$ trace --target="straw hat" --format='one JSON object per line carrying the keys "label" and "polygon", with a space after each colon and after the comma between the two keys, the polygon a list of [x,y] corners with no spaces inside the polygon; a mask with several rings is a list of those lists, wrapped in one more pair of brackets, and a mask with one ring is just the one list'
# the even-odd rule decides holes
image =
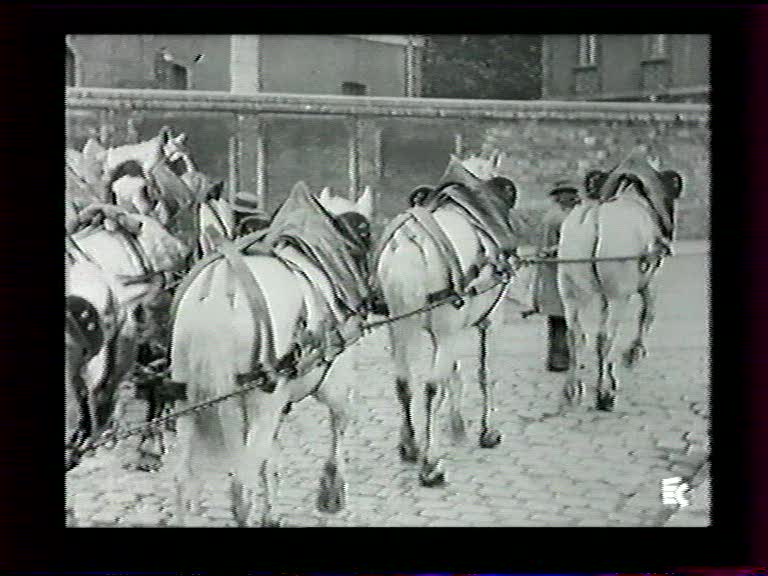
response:
{"label": "straw hat", "polygon": [[561,192],[573,192],[578,194],[580,191],[580,184],[574,180],[563,178],[561,178],[556,180],[554,185],[547,194],[551,196],[555,195]]}

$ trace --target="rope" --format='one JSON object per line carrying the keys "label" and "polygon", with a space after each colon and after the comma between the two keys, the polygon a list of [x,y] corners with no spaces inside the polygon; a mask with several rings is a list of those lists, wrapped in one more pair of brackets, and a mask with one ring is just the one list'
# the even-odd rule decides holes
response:
{"label": "rope", "polygon": [[618,262],[623,261],[643,260],[653,258],[661,258],[675,256],[672,254],[664,255],[659,251],[639,255],[629,256],[607,257],[575,258],[571,259],[547,258],[542,257],[538,258],[530,258],[518,257],[515,263],[519,266],[525,266],[543,263],[563,264],[574,263],[590,263],[608,261],[614,261]]}
{"label": "rope", "polygon": [[254,382],[243,386],[231,392],[203,402],[198,403],[186,408],[170,414],[152,419],[122,431],[113,431],[107,432],[97,441],[88,441],[80,448],[65,444],[65,448],[72,450],[79,456],[94,450],[111,442],[126,439],[142,433],[151,428],[177,419],[190,413],[197,412],[215,405],[228,399],[248,392],[261,386],[261,378],[257,378]]}
{"label": "rope", "polygon": [[[128,438],[142,433],[155,426],[175,420],[190,413],[197,412],[260,387],[266,373],[262,372],[256,376],[253,382],[228,393],[183,409],[174,413],[147,421],[121,432],[117,431],[107,433],[94,443],[89,441],[81,448],[64,445],[75,452],[78,456],[111,442]],[[507,278],[493,284],[484,290],[476,291],[472,290],[462,293],[453,293],[441,299],[409,312],[382,320],[361,324],[362,333],[368,333],[380,327],[420,314],[430,311],[446,304],[468,296],[473,297],[481,295],[508,284],[511,278]],[[542,263],[589,263],[601,261],[626,261],[647,259],[655,256],[661,260],[662,256],[660,252],[632,256],[614,257],[599,257],[575,259],[540,258],[526,258],[516,257],[515,262],[516,269],[524,266]]]}
{"label": "rope", "polygon": [[[111,442],[122,440],[141,434],[152,428],[177,419],[188,414],[200,411],[208,408],[234,397],[239,396],[260,387],[265,373],[257,374],[252,383],[242,386],[236,390],[206,401],[198,403],[173,413],[150,420],[121,431],[106,432],[98,441],[86,441],[85,446],[77,447],[65,443],[65,448],[75,452],[78,457],[86,453],[94,450]],[[465,296],[478,296],[497,288],[501,285],[506,285],[509,279],[496,283],[484,290],[462,294],[453,294],[416,310],[394,317],[379,321],[362,324],[361,328],[364,334],[377,328],[400,320],[405,318],[426,312]]]}
{"label": "rope", "polygon": [[460,294],[458,293],[452,294],[444,298],[429,304],[423,307],[403,314],[378,321],[363,324],[362,328],[364,332],[369,331],[388,324],[432,310],[450,302],[453,302],[466,296],[472,297],[481,295],[491,291],[502,285],[506,285],[510,280],[504,280],[492,285],[484,290]]}

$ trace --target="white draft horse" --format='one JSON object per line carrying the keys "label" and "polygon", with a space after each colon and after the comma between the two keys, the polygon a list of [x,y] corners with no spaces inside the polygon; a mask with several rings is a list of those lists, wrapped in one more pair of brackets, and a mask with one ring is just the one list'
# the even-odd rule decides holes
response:
{"label": "white draft horse", "polygon": [[[177,269],[185,260],[188,250],[152,218],[126,213],[115,207],[95,205],[82,212],[80,218],[93,218],[95,223],[66,237],[66,328],[67,356],[66,383],[68,394],[77,389],[79,398],[93,406],[101,406],[99,414],[92,410],[82,422],[83,430],[76,435],[80,444],[99,435],[110,420],[111,412],[103,407],[114,407],[114,397],[117,386],[132,368],[142,327],[141,306],[145,302],[153,299],[160,289],[159,274]],[[77,463],[73,450],[69,452],[67,468]]]}
{"label": "white draft horse", "polygon": [[[358,334],[360,318],[355,304],[353,280],[358,279],[361,294],[365,292],[365,275],[359,270],[348,275],[349,282],[337,283],[329,268],[319,262],[345,266],[344,262],[365,262],[371,204],[369,195],[335,213],[322,207],[303,183],[299,183],[274,217],[266,239],[261,231],[232,243],[222,242],[218,252],[197,264],[175,297],[173,318],[171,360],[172,380],[186,384],[186,398],[181,408],[236,391],[244,382],[256,382],[264,376],[257,388],[181,418],[177,421],[178,447],[175,474],[177,523],[184,526],[188,513],[195,513],[201,490],[201,473],[206,463],[217,463],[218,469],[229,473],[233,517],[240,527],[255,523],[256,508],[252,501],[253,492],[263,486],[262,527],[280,524],[274,509],[277,494],[276,441],[283,415],[290,405],[311,395],[329,408],[332,439],[329,456],[323,468],[317,502],[320,511],[337,512],[344,506],[344,462],[341,442],[350,417],[348,378],[339,378],[350,355],[341,353],[350,338],[339,334]],[[335,226],[346,227],[347,233],[333,232]],[[311,350],[320,351],[321,360],[314,359]],[[289,234],[294,240],[284,240],[283,233]]]}
{"label": "white draft horse", "polygon": [[[180,207],[179,199],[188,203],[193,193],[177,177],[175,186],[170,176],[165,175],[163,192],[170,190],[176,196],[167,203],[168,195],[154,198],[149,192],[150,182],[141,169],[125,170],[128,165],[150,166],[153,174],[183,153],[184,134],[172,139],[169,129],[164,129],[159,136],[141,144],[118,148],[109,158],[121,158],[122,164],[110,165],[104,177],[106,191],[114,203],[92,203],[78,212],[74,201],[68,203],[66,244],[67,266],[67,324],[66,337],[70,343],[67,376],[69,391],[73,380],[83,383],[76,388],[87,395],[103,395],[102,405],[114,408],[114,397],[117,385],[132,369],[137,356],[138,340],[147,340],[146,328],[152,324],[146,316],[151,304],[162,301],[165,278],[172,272],[183,270],[189,251],[186,244],[172,235],[159,220],[166,222],[175,215],[167,211],[167,205]],[[83,423],[87,434],[78,433],[79,442],[94,437],[105,428],[110,413],[106,409],[99,419],[92,413]],[[87,337],[89,326],[108,325],[114,327],[98,338],[99,348],[91,350]],[[106,165],[103,158],[113,151],[99,151],[96,143],[89,141],[91,159],[103,162],[90,168],[95,175]],[[67,466],[77,464],[71,450]],[[84,185],[99,189],[91,182],[83,181]],[[72,322],[85,313],[81,321]]]}
{"label": "white draft horse", "polygon": [[642,300],[635,338],[624,355],[624,362],[630,368],[646,354],[644,340],[654,321],[657,289],[657,273],[674,238],[676,203],[682,191],[683,181],[681,175],[672,170],[659,171],[658,160],[648,158],[642,148],[636,148],[628,157],[609,173],[593,171],[587,176],[586,189],[595,191],[596,198],[574,208],[562,225],[558,259],[626,258],[622,260],[607,260],[582,263],[564,263],[558,265],[558,288],[564,305],[572,360],[564,390],[565,399],[573,403],[580,402],[585,392],[579,371],[584,368],[585,336],[581,321],[581,312],[596,298],[600,299],[600,319],[596,343],[598,362],[596,409],[608,411],[613,410],[620,382],[617,370],[622,353],[619,347],[618,333],[621,325],[626,319],[630,298],[637,293]]}
{"label": "white draft horse", "polygon": [[[435,419],[447,391],[451,399],[451,429],[455,440],[462,440],[466,432],[460,405],[462,385],[456,358],[458,346],[466,328],[476,327],[479,334],[479,359],[478,378],[483,397],[483,408],[479,441],[480,447],[493,448],[501,442],[501,433],[491,425],[493,382],[487,378],[486,354],[488,330],[495,322],[506,283],[498,273],[506,269],[508,256],[516,248],[517,238],[509,218],[516,201],[516,188],[510,180],[494,175],[499,159],[498,155],[495,160],[469,159],[462,164],[453,157],[439,188],[419,187],[410,200],[417,205],[392,221],[384,232],[377,250],[373,272],[385,304],[383,312],[393,319],[427,306],[438,296],[460,291],[462,307],[444,304],[427,312],[399,319],[389,325],[389,339],[396,372],[396,389],[403,416],[398,448],[402,460],[409,462],[421,461],[419,477],[423,486],[437,486],[445,482],[442,460],[438,453],[438,429]],[[412,417],[412,392],[414,339],[422,329],[429,334],[433,347],[432,364],[425,386],[426,416],[423,453],[419,454]],[[495,205],[475,219],[473,206],[495,199]]]}

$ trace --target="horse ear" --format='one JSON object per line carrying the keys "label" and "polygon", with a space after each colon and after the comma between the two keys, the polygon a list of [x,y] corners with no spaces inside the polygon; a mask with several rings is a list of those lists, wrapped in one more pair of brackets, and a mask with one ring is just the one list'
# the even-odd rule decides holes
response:
{"label": "horse ear", "polygon": [[171,133],[171,128],[167,126],[163,126],[160,130],[158,136],[162,145],[166,145],[171,138],[172,138]]}
{"label": "horse ear", "polygon": [[291,195],[298,193],[306,194],[307,195],[311,195],[309,188],[304,181],[299,181],[294,186],[291,192]]}
{"label": "horse ear", "polygon": [[320,202],[324,205],[329,201],[330,201],[331,196],[330,195],[330,188],[327,186],[321,190],[319,197]]}
{"label": "horse ear", "polygon": [[600,170],[591,170],[585,175],[584,188],[586,193],[590,198],[599,194],[600,187],[605,180],[607,173]]}
{"label": "horse ear", "polygon": [[659,177],[672,197],[677,199],[681,196],[683,188],[683,178],[679,173],[673,170],[665,170],[659,174]]}
{"label": "horse ear", "polygon": [[370,186],[365,186],[364,192],[357,201],[356,204],[358,211],[362,214],[370,221],[372,215],[373,205],[372,191]]}
{"label": "horse ear", "polygon": [[89,138],[84,147],[82,153],[84,158],[90,162],[103,160],[107,150],[94,138]]}

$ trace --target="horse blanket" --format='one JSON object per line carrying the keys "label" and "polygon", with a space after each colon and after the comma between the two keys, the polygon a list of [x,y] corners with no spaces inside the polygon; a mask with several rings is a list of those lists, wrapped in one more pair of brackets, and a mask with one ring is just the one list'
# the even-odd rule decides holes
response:
{"label": "horse blanket", "polygon": [[351,311],[357,311],[369,295],[369,289],[361,266],[365,258],[356,259],[354,255],[359,251],[359,247],[336,227],[332,216],[309,191],[306,186],[296,186],[273,218],[268,231],[262,243],[273,248],[284,242],[291,243],[307,256],[330,277],[338,300]]}

